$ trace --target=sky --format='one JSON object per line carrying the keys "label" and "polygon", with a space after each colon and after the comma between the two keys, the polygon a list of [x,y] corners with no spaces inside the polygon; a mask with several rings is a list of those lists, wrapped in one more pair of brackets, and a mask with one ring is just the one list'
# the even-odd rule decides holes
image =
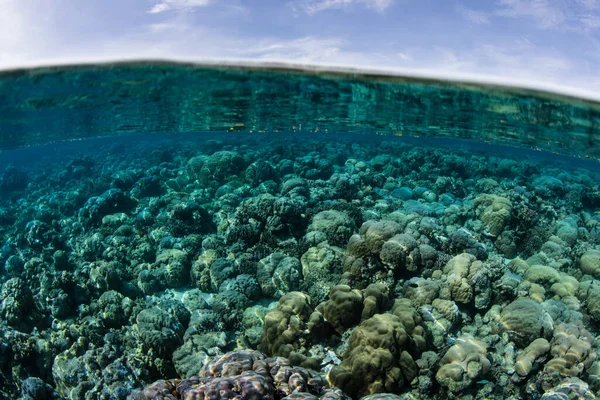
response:
{"label": "sky", "polygon": [[172,59],[186,61],[244,60],[285,62],[387,70],[421,75],[491,80],[567,91],[600,98],[600,0],[340,0],[0,0],[0,69],[34,65],[144,58]]}

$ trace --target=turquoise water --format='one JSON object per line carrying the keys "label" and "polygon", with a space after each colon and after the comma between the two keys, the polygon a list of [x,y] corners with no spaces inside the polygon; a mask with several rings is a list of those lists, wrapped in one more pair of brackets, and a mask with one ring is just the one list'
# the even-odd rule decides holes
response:
{"label": "turquoise water", "polygon": [[92,137],[164,132],[319,132],[448,137],[520,145],[582,155],[598,155],[597,137],[600,129],[600,105],[594,102],[547,93],[521,89],[379,75],[337,72],[304,73],[300,70],[277,68],[205,67],[181,64],[125,64],[46,68],[3,72],[0,86],[2,94],[0,135],[2,148]]}
{"label": "turquoise water", "polygon": [[0,399],[350,399],[484,399],[593,399],[599,394],[600,250],[599,128],[600,103],[527,89],[336,71],[304,71],[281,67],[201,66],[161,63],[128,63],[5,71],[0,78]]}

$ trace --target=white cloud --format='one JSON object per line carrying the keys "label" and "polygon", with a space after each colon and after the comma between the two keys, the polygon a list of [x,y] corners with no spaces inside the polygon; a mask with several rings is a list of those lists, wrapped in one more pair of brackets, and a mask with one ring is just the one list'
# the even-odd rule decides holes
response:
{"label": "white cloud", "polygon": [[599,9],[600,7],[600,0],[577,0],[584,8],[589,10],[594,9]]}
{"label": "white cloud", "polygon": [[154,5],[148,12],[153,14],[160,13],[171,10],[188,10],[209,5],[212,0],[165,0],[161,2]]}
{"label": "white cloud", "polygon": [[471,9],[462,6],[458,6],[458,11],[462,16],[465,19],[470,22],[477,24],[485,24],[490,23],[488,14],[484,12]]}
{"label": "white cloud", "polygon": [[589,15],[585,15],[581,16],[580,20],[584,28],[584,29],[588,30],[600,28],[600,15],[594,14],[587,14]]}
{"label": "white cloud", "polygon": [[359,1],[367,6],[367,7],[372,8],[378,11],[378,12],[382,12],[390,6],[393,2],[393,0],[361,0],[363,1]]}
{"label": "white cloud", "polygon": [[235,50],[236,53],[244,57],[255,57],[261,59],[286,59],[295,62],[311,62],[330,61],[341,52],[342,41],[334,38],[319,38],[308,36],[301,38],[281,41],[274,39],[265,39],[254,45],[244,46]]}
{"label": "white cloud", "polygon": [[392,4],[394,0],[305,0],[298,4],[307,14],[312,15],[318,12],[330,9],[340,9],[348,7],[352,5],[360,5],[364,7],[376,10],[378,12],[383,12]]}
{"label": "white cloud", "polygon": [[406,52],[398,52],[396,54],[399,59],[400,60],[404,62],[409,62],[413,61],[413,59],[412,55]]}
{"label": "white cloud", "polygon": [[0,0],[0,66],[5,65],[18,66],[40,53],[44,52],[55,43],[56,36],[52,28],[51,20],[57,9],[51,9],[47,10],[43,13],[39,12],[39,8],[32,2],[20,0]]}
{"label": "white cloud", "polygon": [[167,11],[171,8],[170,7],[168,3],[161,3],[154,5],[149,11],[149,13],[158,13],[162,12]]}
{"label": "white cloud", "polygon": [[[147,19],[143,22],[129,22],[126,29],[115,31],[108,25],[106,31],[91,33],[80,29],[86,18],[93,18],[95,14],[84,9],[81,21],[74,22],[63,19],[59,12],[39,13],[32,0],[0,0],[0,67],[49,63],[92,61],[140,58],[170,58],[190,61],[213,59],[273,61],[390,69],[429,74],[454,74],[466,78],[485,75],[532,83],[556,83],[600,92],[600,78],[596,72],[600,61],[600,41],[591,29],[600,29],[595,0],[554,0],[550,1],[538,0],[499,0],[499,13],[511,18],[525,18],[530,24],[545,15],[554,16],[554,21],[560,21],[566,34],[588,40],[585,45],[592,50],[582,53],[578,46],[573,48],[541,46],[549,32],[542,32],[508,42],[506,36],[485,44],[479,39],[472,45],[463,41],[448,47],[435,47],[433,35],[419,44],[399,36],[389,43],[374,41],[371,47],[362,47],[349,37],[319,34],[296,27],[295,34],[288,32],[284,34],[272,30],[265,34],[233,28],[226,21],[238,21],[244,8],[237,1],[181,0],[153,0],[154,8],[164,3],[167,8],[156,15],[145,14],[145,6],[139,10]],[[300,0],[299,4],[335,8],[354,7],[361,10],[384,11],[393,3],[389,0]],[[211,5],[211,22],[219,12],[218,23],[209,24],[198,18],[202,13],[178,12],[164,12],[168,10],[187,10]],[[500,16],[492,10],[483,16],[463,10],[474,24],[493,22]],[[63,8],[69,6],[73,0],[54,0]],[[580,31],[565,27],[573,26],[577,21]],[[570,4],[577,8],[569,11],[564,4]],[[470,26],[473,32],[486,27]],[[358,35],[366,29],[357,27],[355,31]]]}
{"label": "white cloud", "polygon": [[548,0],[499,0],[500,7],[496,11],[496,15],[500,16],[516,18],[523,17],[528,17],[533,18],[537,26],[544,29],[555,28],[561,26],[566,19],[564,11]]}
{"label": "white cloud", "polygon": [[600,9],[600,0],[497,0],[498,7],[493,14],[500,17],[521,18],[529,18],[533,19],[537,27],[544,29],[555,29],[582,33],[586,33],[593,29],[600,28],[600,16],[598,12]]}
{"label": "white cloud", "polygon": [[0,43],[3,47],[12,45],[22,39],[25,35],[26,31],[26,27],[24,23],[24,17],[21,12],[20,12],[16,1],[7,1],[2,3],[0,15],[0,25],[2,28],[0,31]]}
{"label": "white cloud", "polygon": [[524,84],[528,86],[545,86],[553,84],[599,90],[600,86],[600,80],[592,81],[589,74],[583,73],[580,65],[572,60],[568,55],[555,50],[550,50],[536,46],[528,41],[519,40],[500,44],[482,44],[472,48],[451,48],[433,47],[434,52],[425,48],[421,49],[420,57],[426,60],[420,65],[423,70],[437,71],[436,73],[447,73],[456,74],[466,79],[473,79],[479,76],[492,77],[516,84]]}

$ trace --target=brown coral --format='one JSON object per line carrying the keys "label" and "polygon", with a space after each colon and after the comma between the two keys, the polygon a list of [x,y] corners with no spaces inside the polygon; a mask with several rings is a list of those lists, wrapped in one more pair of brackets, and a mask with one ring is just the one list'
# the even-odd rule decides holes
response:
{"label": "brown coral", "polygon": [[408,299],[396,300],[391,314],[377,314],[361,323],[352,334],[341,365],[332,369],[330,373],[330,378],[335,385],[341,388],[348,394],[355,397],[384,392],[394,392],[416,377],[418,370],[418,365],[414,361],[425,348],[424,330],[420,325],[420,319]]}
{"label": "brown coral", "polygon": [[208,400],[243,399],[263,399],[267,400],[282,399],[299,399],[346,400],[345,396],[336,389],[327,389],[324,381],[315,371],[291,366],[289,361],[283,358],[268,358],[260,352],[247,350],[240,350],[231,352],[212,360],[204,367],[200,371],[198,376],[182,380],[161,380],[130,396],[130,400],[187,400],[204,399]]}
{"label": "brown coral", "polygon": [[542,338],[539,338],[535,340],[528,346],[517,356],[515,364],[515,370],[519,376],[524,377],[530,374],[534,366],[534,362],[539,361],[547,354],[550,349],[550,345],[546,339]]}
{"label": "brown coral", "polygon": [[480,194],[475,200],[475,206],[477,209],[477,213],[482,222],[485,229],[488,234],[494,237],[499,236],[510,218],[512,211],[512,203],[506,198],[495,195],[485,194]]}
{"label": "brown coral", "polygon": [[585,368],[590,366],[596,358],[596,354],[592,349],[592,337],[588,331],[584,328],[573,324],[560,324],[555,330],[551,345],[550,353],[553,358],[546,363],[544,370],[544,374],[557,374],[563,377],[575,377],[581,374]]}
{"label": "brown coral", "polygon": [[476,257],[467,253],[463,253],[451,259],[445,266],[443,271],[446,276],[446,284],[450,295],[450,299],[463,304],[468,304],[473,300],[475,293],[475,277],[480,274],[484,274],[485,270],[482,262],[476,259]]}
{"label": "brown coral", "polygon": [[472,337],[465,335],[456,339],[456,343],[449,349],[440,361],[440,368],[436,375],[436,380],[443,386],[452,392],[458,392],[468,387],[477,380],[482,378],[490,370],[491,364],[487,357],[487,348],[485,343],[477,340]]}
{"label": "brown coral", "polygon": [[319,361],[306,356],[306,342],[310,339],[309,324],[313,310],[310,304],[310,298],[306,295],[300,292],[290,292],[280,298],[277,309],[266,314],[264,324],[264,328],[261,343],[259,347],[260,350],[271,356],[282,356],[290,359],[295,365],[305,365],[316,369],[319,365]]}
{"label": "brown coral", "polygon": [[322,303],[317,307],[317,311],[321,312],[326,320],[332,325],[337,332],[341,334],[347,329],[360,321],[363,308],[363,296],[359,290],[353,289],[346,285],[337,285],[332,288],[328,300]]}

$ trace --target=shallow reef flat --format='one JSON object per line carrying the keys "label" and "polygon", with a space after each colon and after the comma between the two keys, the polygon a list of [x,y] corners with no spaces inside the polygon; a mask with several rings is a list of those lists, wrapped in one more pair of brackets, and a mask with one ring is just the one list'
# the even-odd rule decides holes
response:
{"label": "shallow reef flat", "polygon": [[427,146],[411,141],[328,135],[258,135],[235,133],[221,136],[139,137],[53,145],[4,153],[0,173],[0,398],[27,400],[65,399],[170,399],[593,399],[600,394],[600,340],[600,177],[595,160],[583,169],[577,160],[490,146]]}

